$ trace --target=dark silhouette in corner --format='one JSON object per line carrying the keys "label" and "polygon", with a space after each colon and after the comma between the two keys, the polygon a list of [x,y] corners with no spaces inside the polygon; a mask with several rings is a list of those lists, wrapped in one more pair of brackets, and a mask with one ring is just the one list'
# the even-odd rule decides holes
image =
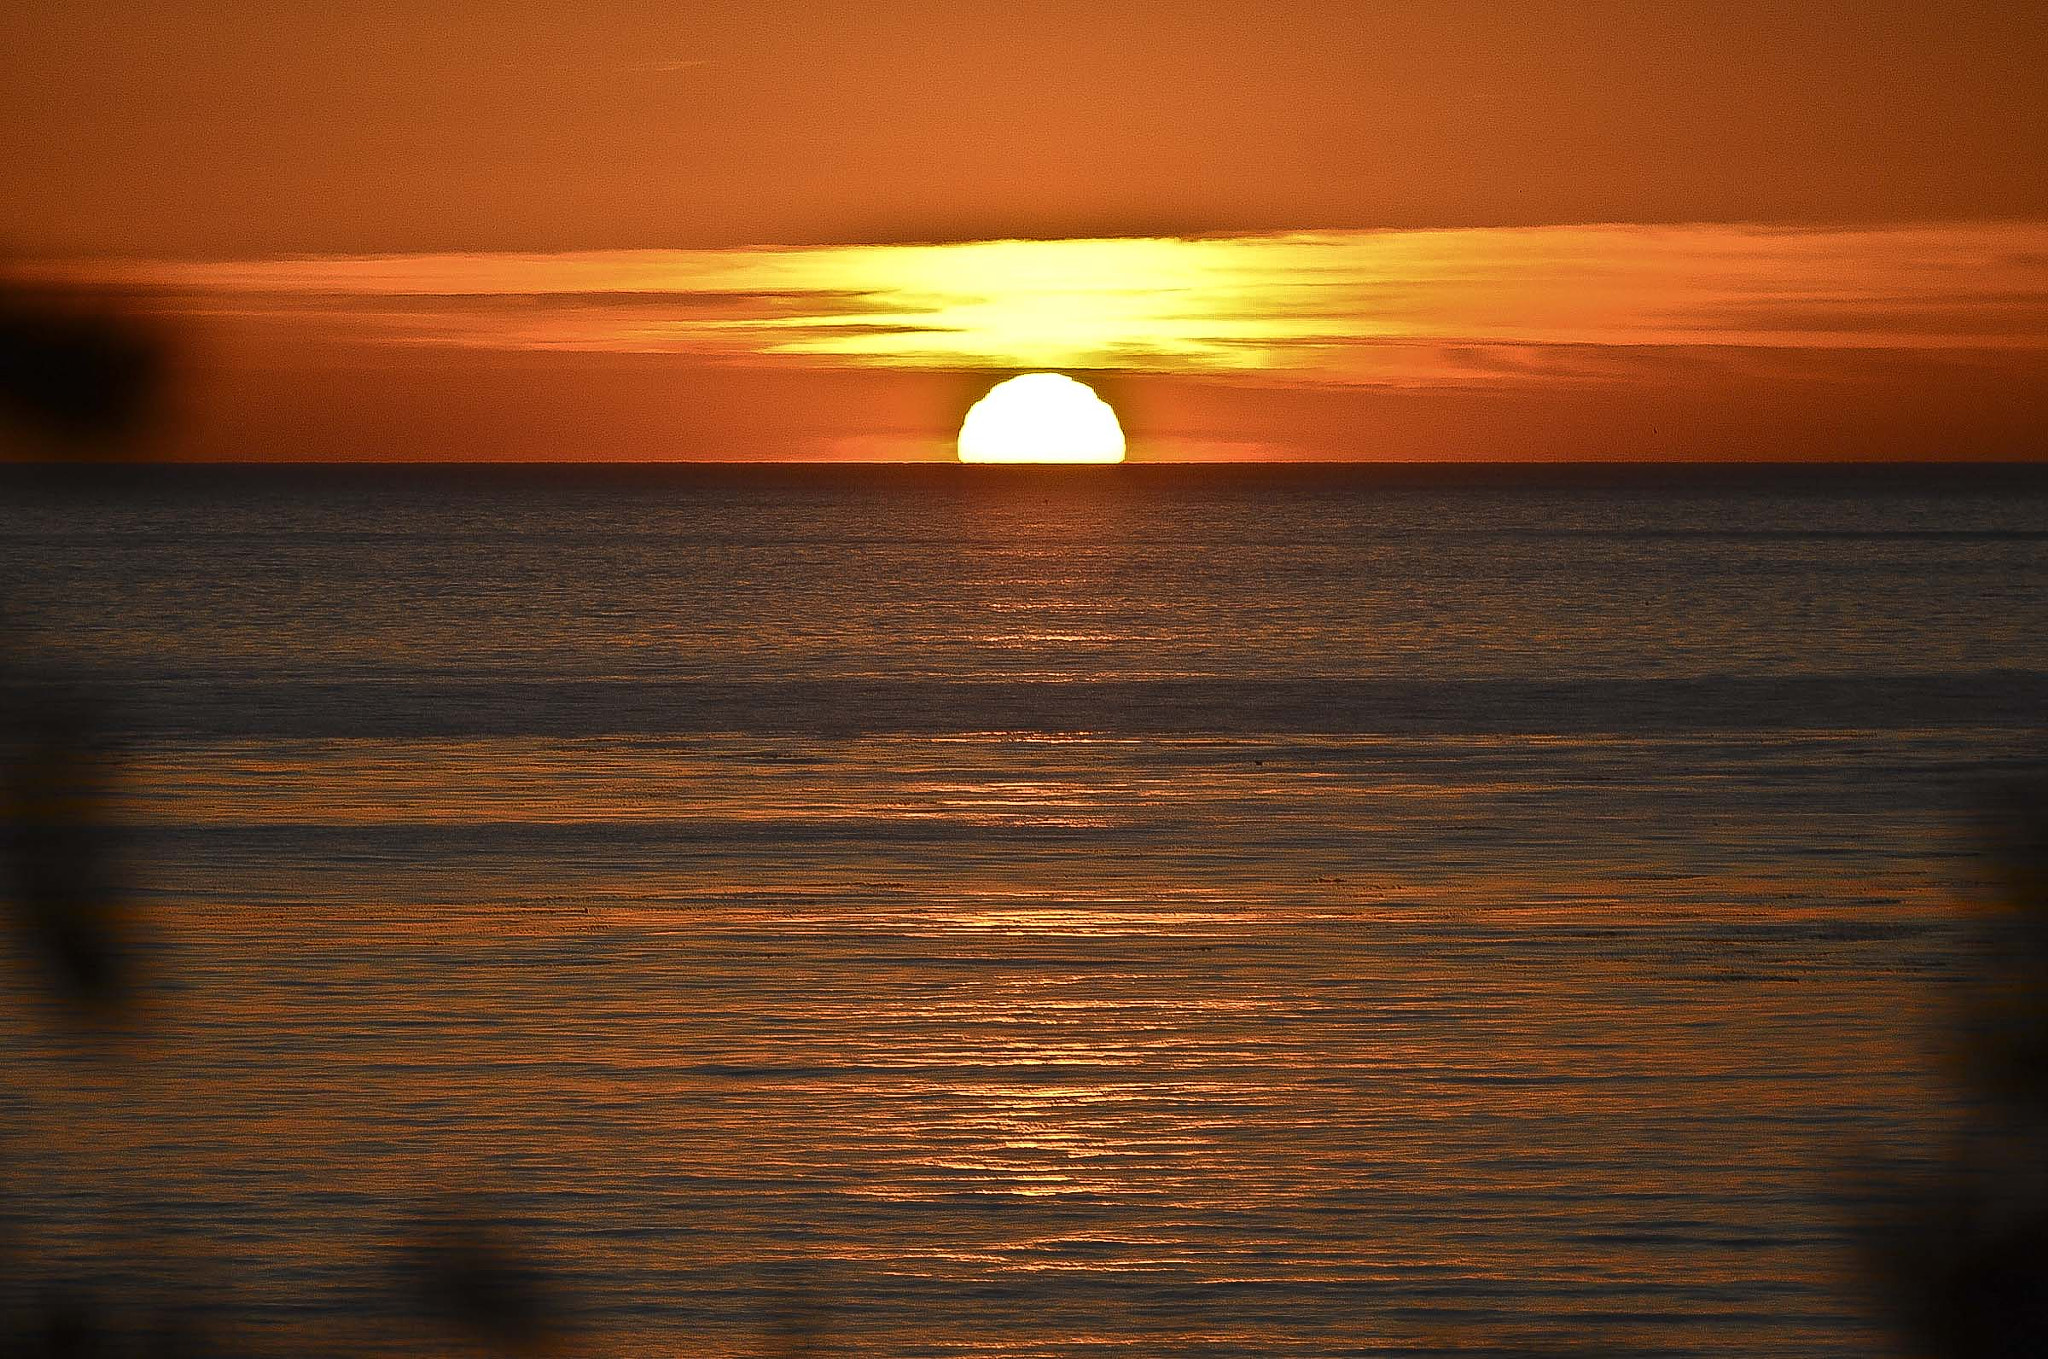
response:
{"label": "dark silhouette in corner", "polygon": [[1868,1223],[1864,1237],[1871,1279],[1914,1353],[1933,1359],[1979,1359],[2040,1354],[2048,1344],[2048,784],[2038,777],[2000,789],[1985,820],[1991,899],[1977,931],[1975,949],[1956,979],[1951,1039],[1952,1073],[1964,1117],[1944,1155],[1923,1173],[1879,1167],[1866,1194],[1888,1210]]}

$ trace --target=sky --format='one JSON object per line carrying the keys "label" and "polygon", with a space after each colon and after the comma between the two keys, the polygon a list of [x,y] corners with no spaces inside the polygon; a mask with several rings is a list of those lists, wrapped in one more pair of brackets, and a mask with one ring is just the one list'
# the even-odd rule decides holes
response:
{"label": "sky", "polygon": [[1122,413],[1134,458],[1940,459],[2048,457],[2038,409],[2048,389],[2048,15],[2040,5],[1769,4],[1207,3],[412,5],[18,2],[0,13],[0,247],[19,279],[117,296],[172,334],[184,383],[157,450],[170,457],[282,459],[944,458],[965,408],[999,377],[1041,368],[1084,376]]}

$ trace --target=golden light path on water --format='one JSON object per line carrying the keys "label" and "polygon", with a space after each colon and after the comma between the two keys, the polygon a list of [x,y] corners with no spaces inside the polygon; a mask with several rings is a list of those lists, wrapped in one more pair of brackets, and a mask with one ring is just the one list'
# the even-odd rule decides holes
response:
{"label": "golden light path on water", "polygon": [[2032,474],[1922,495],[1889,472],[1868,494],[1679,469],[1573,492],[1550,480],[1405,485],[1356,468],[1254,476],[972,476],[936,468],[662,476],[508,472],[451,496],[446,468],[348,478],[266,468],[105,469],[104,492],[0,496],[0,565],[30,664],[122,681],[123,837],[151,952],[135,1061],[90,1061],[52,1024],[23,931],[0,931],[0,1043],[24,1077],[1,1085],[0,1246],[67,1271],[148,1255],[123,1280],[231,1277],[262,1353],[428,1354],[386,1263],[420,1207],[468,1191],[547,1265],[607,1356],[760,1356],[809,1327],[813,1352],[909,1359],[1230,1353],[1321,1359],[1377,1353],[1883,1354],[1839,1170],[1867,1148],[1955,1146],[1928,1010],[1959,965],[1957,793],[2039,734],[2044,492]]}
{"label": "golden light path on water", "polygon": [[[328,876],[254,854],[232,861],[241,902],[220,901],[195,866],[165,876],[162,921],[191,996],[166,1033],[148,1114],[53,1078],[36,1097],[92,1136],[52,1140],[45,1173],[142,1195],[170,1157],[176,1194],[222,1197],[231,1227],[261,1234],[280,1278],[346,1271],[357,1204],[466,1184],[510,1204],[601,1308],[612,1354],[756,1354],[758,1318],[724,1299],[785,1287],[851,1352],[893,1354],[1068,1353],[1100,1334],[1152,1353],[1202,1344],[1335,1355],[1362,1335],[1440,1349],[1459,1322],[1439,1290],[1513,1301],[1485,1334],[1528,1346],[1591,1325],[1653,1345],[1676,1334],[1788,1335],[1822,1353],[1853,1313],[1760,1317],[1743,1301],[1760,1276],[1809,1300],[1841,1289],[1799,1116],[1920,1100],[1897,1006],[1911,998],[1824,870],[1657,885],[1649,863],[1563,880],[1541,863],[1412,877],[1315,863],[1249,876],[1132,834],[1187,821],[1235,838],[1312,821],[1404,841],[1473,802],[1496,815],[1517,805],[1522,740],[1474,741],[1433,762],[1416,742],[1179,742],[1166,765],[1151,741],[987,735],[944,739],[314,742],[283,761],[261,742],[152,758],[146,819],[160,828],[267,824],[273,835],[389,832],[393,812],[459,836],[481,813],[563,847],[641,844],[644,863],[604,865],[608,851]],[[894,862],[848,861],[824,848],[850,824],[940,848]],[[405,1330],[369,1313],[334,1322],[355,1352],[404,1353]],[[1646,749],[1586,742],[1555,755],[1598,776],[1629,767]],[[1106,836],[1143,848],[1097,858],[1027,850]],[[332,1202],[273,1202],[271,1185],[348,1185]],[[686,802],[700,833],[678,845],[672,809]],[[766,833],[784,848],[770,858],[732,849]],[[963,836],[1012,846],[999,855],[958,853]],[[254,1179],[253,1206],[212,1185]],[[1767,921],[1738,903],[1779,902]],[[1861,891],[1914,891],[1894,877]]]}

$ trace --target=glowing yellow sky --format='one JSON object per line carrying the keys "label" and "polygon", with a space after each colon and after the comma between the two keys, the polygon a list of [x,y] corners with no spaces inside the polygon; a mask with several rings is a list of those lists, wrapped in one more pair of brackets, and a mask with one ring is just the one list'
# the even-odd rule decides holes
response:
{"label": "glowing yellow sky", "polygon": [[1027,370],[1080,375],[1123,416],[1133,458],[2048,458],[2048,148],[2041,88],[2048,29],[2041,4],[1934,6],[1923,0],[1644,0],[1398,0],[1359,7],[1318,0],[988,0],[730,0],[251,7],[246,0],[21,0],[0,7],[0,271],[116,288],[163,318],[185,366],[163,456],[223,458],[769,458],[945,456],[966,408],[996,380]]}
{"label": "glowing yellow sky", "polygon": [[987,369],[1093,369],[1261,374],[1280,381],[1347,384],[1508,383],[1578,375],[1596,365],[1578,349],[1713,345],[1776,349],[1984,350],[2048,348],[2048,223],[2002,223],[1826,230],[1707,225],[1558,227],[1377,232],[1307,232],[1209,238],[1062,240],[817,248],[352,257],[135,266],[125,278],[159,291],[167,309],[246,322],[274,322],[382,343],[692,355],[728,362]]}
{"label": "glowing yellow sky", "polygon": [[1701,224],[1298,232],[1227,236],[646,251],[308,256],[256,260],[43,264],[22,272],[114,288],[169,322],[194,357],[191,422],[178,426],[175,457],[927,457],[946,451],[968,405],[997,378],[1025,370],[1083,374],[1124,416],[1133,457],[2041,457],[2037,394],[2048,375],[2048,220],[1825,229]]}

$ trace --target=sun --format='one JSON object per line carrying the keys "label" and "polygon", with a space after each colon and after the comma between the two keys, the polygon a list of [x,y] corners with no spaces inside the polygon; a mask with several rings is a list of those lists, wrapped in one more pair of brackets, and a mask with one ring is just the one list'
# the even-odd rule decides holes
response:
{"label": "sun", "polygon": [[968,411],[959,433],[958,456],[962,463],[1119,463],[1125,459],[1126,441],[1113,409],[1085,384],[1055,372],[1025,374],[998,383]]}

